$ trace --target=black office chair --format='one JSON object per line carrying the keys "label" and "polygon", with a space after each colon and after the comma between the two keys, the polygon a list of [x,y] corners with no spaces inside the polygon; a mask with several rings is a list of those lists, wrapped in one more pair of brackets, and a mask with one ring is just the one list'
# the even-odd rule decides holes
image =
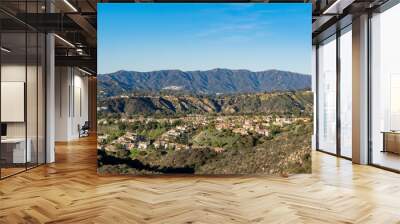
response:
{"label": "black office chair", "polygon": [[79,138],[84,137],[90,136],[89,135],[90,125],[89,121],[85,121],[84,125],[81,128],[79,124],[78,126],[79,134]]}

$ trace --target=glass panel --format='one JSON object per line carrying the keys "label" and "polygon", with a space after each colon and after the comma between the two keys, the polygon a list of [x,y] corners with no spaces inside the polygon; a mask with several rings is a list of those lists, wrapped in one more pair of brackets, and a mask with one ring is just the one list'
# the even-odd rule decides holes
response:
{"label": "glass panel", "polygon": [[[31,151],[30,156],[31,156],[30,160],[27,164],[28,169],[29,168],[37,166],[38,162],[38,140],[37,136],[38,130],[38,106],[37,108],[38,100],[38,64],[39,60],[38,55],[38,46],[39,44],[38,33],[34,30],[27,29],[27,92],[26,96],[27,96],[26,102],[27,106],[27,145],[28,145],[27,149]],[[27,3],[26,13],[38,13],[39,9],[38,1],[33,1]],[[39,22],[34,19],[38,17],[34,17],[29,20],[33,23]]]}
{"label": "glass panel", "polygon": [[317,148],[316,144],[317,142],[317,138],[316,140],[317,134],[317,110],[316,106],[318,105],[317,102],[317,84],[316,80],[317,72],[317,48],[314,44],[312,47],[312,68],[311,72],[312,76],[312,90],[314,94],[313,99],[314,104],[313,109],[313,126],[312,145],[312,150],[316,150]]}
{"label": "glass panel", "polygon": [[344,31],[340,38],[340,110],[341,132],[340,143],[341,141],[341,155],[350,158],[352,157],[352,37],[351,26],[350,29]]}
{"label": "glass panel", "polygon": [[27,105],[27,135],[28,151],[30,148],[30,160],[28,160],[28,168],[33,167],[37,165],[38,156],[37,137],[38,128],[37,117],[37,102],[37,92],[38,66],[37,68],[38,60],[38,51],[37,47],[38,43],[38,37],[36,32],[27,33],[28,42],[27,69],[27,97],[26,101]]}
{"label": "glass panel", "polygon": [[1,110],[2,136],[1,145],[2,177],[8,176],[25,170],[26,161],[30,162],[31,155],[31,151],[26,149],[26,127],[25,110],[26,72],[26,34],[21,32],[22,33],[2,33],[1,38],[2,48],[8,50],[1,50]]}
{"label": "glass panel", "polygon": [[[1,104],[2,140],[0,146],[0,177],[3,178],[35,166],[39,163],[45,162],[45,82],[44,68],[45,62],[45,35],[29,28],[22,22],[14,19],[0,12],[1,48],[1,57],[0,61],[1,69]],[[45,0],[38,1],[1,1],[0,6],[15,14],[30,13],[43,13],[45,9]],[[31,17],[30,22],[35,23]]]}
{"label": "glass panel", "polygon": [[400,34],[398,31],[398,21],[400,21],[400,5],[397,5],[392,8],[380,14],[375,15],[372,19],[372,63],[371,92],[371,106],[372,110],[371,114],[372,126],[372,163],[393,169],[400,170],[400,108],[398,96],[400,96],[400,66],[398,54],[400,51],[400,42],[399,44]]}
{"label": "glass panel", "polygon": [[326,43],[321,44],[318,49],[318,90],[319,88],[318,97],[318,148],[321,150],[332,153],[336,153],[336,41],[335,36],[329,39]]}

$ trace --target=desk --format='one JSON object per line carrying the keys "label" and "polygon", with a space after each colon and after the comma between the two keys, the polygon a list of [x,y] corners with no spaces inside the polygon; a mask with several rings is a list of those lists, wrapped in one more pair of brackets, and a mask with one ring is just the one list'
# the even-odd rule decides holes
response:
{"label": "desk", "polygon": [[380,133],[384,134],[383,135],[383,151],[381,152],[390,152],[398,154],[400,154],[400,132],[398,131],[385,131]]}
{"label": "desk", "polygon": [[32,144],[31,139],[28,138],[26,142],[28,143],[25,152],[25,138],[4,138],[6,139],[1,139],[2,151],[2,156],[6,161],[6,163],[12,163],[17,164],[22,163],[31,162],[31,146]]}

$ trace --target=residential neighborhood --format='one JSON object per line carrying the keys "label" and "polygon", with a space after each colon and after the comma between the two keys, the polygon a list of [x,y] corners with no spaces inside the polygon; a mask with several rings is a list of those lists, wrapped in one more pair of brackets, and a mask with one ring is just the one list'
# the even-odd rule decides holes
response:
{"label": "residential neighborhood", "polygon": [[[205,147],[194,144],[190,140],[201,130],[207,127],[212,127],[219,132],[227,131],[241,136],[256,135],[267,137],[271,136],[271,127],[279,128],[297,122],[310,122],[310,117],[289,117],[265,116],[247,116],[243,115],[227,116],[215,116],[189,115],[181,118],[148,118],[141,116],[129,119],[123,118],[115,120],[109,119],[101,119],[98,121],[99,125],[106,125],[110,123],[117,125],[122,124],[128,125],[136,123],[147,124],[153,123],[160,124],[167,124],[172,125],[179,122],[179,125],[173,126],[154,137],[147,136],[133,131],[127,131],[120,136],[108,142],[110,136],[107,134],[99,135],[98,138],[99,147],[103,147],[104,150],[114,152],[118,150],[125,150],[129,151],[133,149],[144,151],[151,149],[158,150],[168,150],[197,149]],[[217,152],[222,152],[224,147],[206,146]]]}

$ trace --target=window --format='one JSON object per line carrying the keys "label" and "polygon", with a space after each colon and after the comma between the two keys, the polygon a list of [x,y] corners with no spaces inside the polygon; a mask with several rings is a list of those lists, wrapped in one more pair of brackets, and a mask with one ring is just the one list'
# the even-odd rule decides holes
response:
{"label": "window", "polygon": [[340,42],[340,107],[340,154],[345,157],[352,158],[352,37],[351,26],[350,26],[341,31]]}
{"label": "window", "polygon": [[332,153],[336,153],[336,83],[336,36],[333,36],[319,46],[318,51],[318,114],[318,149],[324,151]]}
{"label": "window", "polygon": [[398,21],[400,21],[400,5],[397,5],[379,14],[375,14],[371,20],[372,59],[371,86],[371,109],[370,113],[371,125],[371,136],[372,144],[371,159],[373,164],[397,170],[400,170],[400,105],[399,101],[400,91],[400,66],[398,52],[400,52],[400,34],[398,31]]}

